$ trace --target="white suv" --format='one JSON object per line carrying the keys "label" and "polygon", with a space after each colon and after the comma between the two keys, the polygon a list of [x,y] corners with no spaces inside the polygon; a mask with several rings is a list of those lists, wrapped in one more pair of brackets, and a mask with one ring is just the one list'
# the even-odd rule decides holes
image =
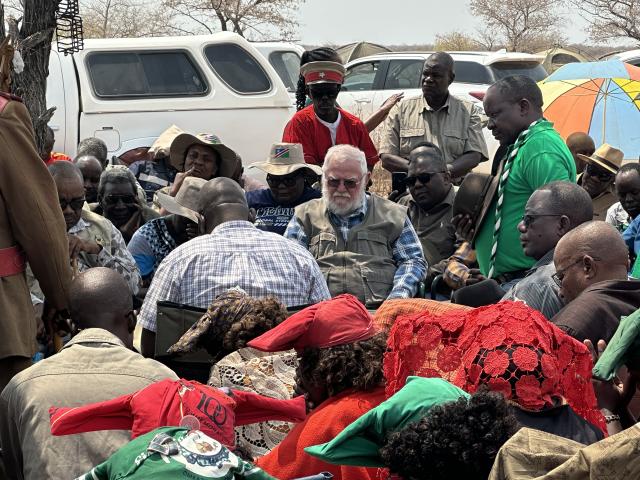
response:
{"label": "white suv", "polygon": [[[432,52],[409,53],[405,52],[390,52],[360,58],[348,63],[345,80],[337,101],[341,107],[363,118],[375,112],[392,93],[404,92],[405,98],[421,94],[421,75],[424,62]],[[454,60],[455,80],[450,87],[450,92],[457,97],[475,102],[480,104],[488,87],[497,80],[509,75],[520,74],[531,76],[537,83],[548,75],[542,64],[544,57],[522,53],[509,53],[501,52],[449,52]]]}
{"label": "white suv", "polygon": [[632,50],[620,52],[616,52],[600,57],[600,60],[604,60],[617,59],[635,66],[640,67],[640,49],[635,49],[637,50]]}

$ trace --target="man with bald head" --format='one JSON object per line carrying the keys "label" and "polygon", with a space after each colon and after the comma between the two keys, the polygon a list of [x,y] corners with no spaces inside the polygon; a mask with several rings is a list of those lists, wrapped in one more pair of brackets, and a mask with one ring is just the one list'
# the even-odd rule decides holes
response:
{"label": "man with bald head", "polygon": [[163,379],[177,380],[177,376],[168,368],[153,360],[146,359],[132,350],[135,317],[129,287],[122,276],[110,269],[98,267],[79,274],[71,284],[69,295],[69,308],[76,335],[55,355],[39,362],[14,377],[0,396],[0,437],[2,441],[3,457],[9,478],[17,480],[61,479],[76,478],[105,460],[130,440],[130,432],[119,430],[109,430],[66,436],[51,436],[48,409],[53,405],[72,406],[104,401],[137,391]]}
{"label": "man with bald head", "polygon": [[603,221],[592,221],[583,224],[566,234],[557,244],[554,255],[554,261],[556,272],[553,277],[560,289],[560,295],[568,304],[553,317],[550,321],[581,342],[589,338],[595,346],[599,340],[603,339],[608,342],[617,328],[621,316],[628,316],[640,307],[640,281],[628,280],[629,259],[627,246],[616,229]]}
{"label": "man with bald head", "polygon": [[584,170],[586,166],[586,162],[581,159],[578,155],[583,155],[590,157],[595,151],[595,144],[592,138],[584,132],[576,132],[569,135],[566,140],[566,144],[574,159],[576,166],[576,173],[581,174]]}
{"label": "man with bald head", "polygon": [[317,264],[308,251],[279,235],[257,229],[253,224],[254,212],[249,209],[244,192],[234,180],[220,177],[209,181],[202,187],[200,194],[200,214],[204,216],[205,234],[178,247],[164,259],[157,270],[143,304],[138,321],[142,329],[142,351],[145,356],[153,355],[157,328],[157,302],[167,301],[206,309],[214,298],[231,288],[240,287],[252,297],[276,296],[286,306],[298,306],[312,304],[330,298],[329,290]]}
{"label": "man with bald head", "polygon": [[99,266],[113,269],[123,276],[128,283],[132,296],[138,292],[141,277],[135,261],[127,248],[121,233],[109,220],[83,207],[86,201],[85,188],[82,172],[78,166],[70,162],[59,161],[51,164],[48,168],[55,182],[61,209],[66,223],[70,260],[72,264],[80,272]]}
{"label": "man with bald head", "polygon": [[86,203],[96,203],[98,200],[98,188],[101,175],[103,171],[102,163],[93,155],[82,155],[74,159],[74,163],[78,166],[83,176]]}
{"label": "man with bald head", "polygon": [[436,52],[425,61],[421,79],[422,95],[406,99],[395,105],[390,112],[385,124],[385,130],[379,150],[383,167],[392,172],[407,171],[409,164],[408,158],[411,151],[423,142],[430,142],[438,146],[443,153],[448,170],[453,178],[461,177],[488,157],[487,148],[482,131],[480,109],[471,102],[459,99],[449,93],[449,87],[455,78],[454,62],[451,56],[445,52]]}

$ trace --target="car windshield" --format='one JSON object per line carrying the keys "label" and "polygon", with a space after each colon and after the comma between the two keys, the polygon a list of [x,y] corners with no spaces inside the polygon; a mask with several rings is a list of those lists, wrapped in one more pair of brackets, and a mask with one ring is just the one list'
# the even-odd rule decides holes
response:
{"label": "car windshield", "polygon": [[489,67],[492,71],[497,80],[513,75],[524,75],[531,78],[537,82],[542,80],[548,76],[546,71],[542,64],[535,62],[499,62],[490,65]]}

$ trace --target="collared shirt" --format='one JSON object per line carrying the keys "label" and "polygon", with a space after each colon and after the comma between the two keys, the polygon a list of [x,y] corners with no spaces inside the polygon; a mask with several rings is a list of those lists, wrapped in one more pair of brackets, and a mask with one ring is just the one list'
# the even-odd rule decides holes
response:
{"label": "collared shirt", "polygon": [[416,146],[425,141],[434,143],[441,149],[448,164],[452,163],[463,154],[470,152],[479,152],[485,161],[488,156],[487,146],[482,132],[480,109],[471,102],[466,101],[449,94],[445,104],[437,110],[432,109],[422,95],[406,99],[393,106],[385,122],[385,128],[379,149],[380,154],[390,154],[408,158],[409,154]]}
{"label": "collared shirt", "polygon": [[[408,216],[405,220],[401,234],[392,246],[392,256],[397,268],[394,278],[392,290],[387,298],[412,298],[417,291],[418,283],[424,279],[427,268],[427,264],[424,258],[421,244]],[[366,214],[369,199],[358,209],[347,216],[340,216],[328,211],[329,218],[332,224],[339,229],[344,240],[348,238],[349,230],[362,222]],[[284,236],[297,242],[307,250],[309,241],[300,223],[294,215],[286,230]]]}
{"label": "collared shirt", "polygon": [[615,227],[619,231],[623,233],[633,220],[630,216],[622,206],[620,202],[617,202],[610,207],[607,211],[605,222]]}
{"label": "collared shirt", "polygon": [[640,252],[640,215],[631,222],[627,228],[622,234],[623,239],[627,245],[629,249],[629,251],[637,256]]}
{"label": "collared shirt", "polygon": [[456,290],[465,286],[465,283],[469,276],[469,271],[477,262],[476,253],[470,242],[463,242],[449,259],[443,273],[443,277],[445,282],[451,289]]}
{"label": "collared shirt", "polygon": [[456,236],[455,226],[451,223],[452,215],[452,207],[455,196],[455,191],[452,185],[444,200],[427,211],[423,210],[413,199],[411,195],[407,195],[398,200],[399,205],[408,206],[408,215],[421,242],[425,259],[430,266],[434,265],[442,260],[451,256],[455,252]]}
{"label": "collared shirt", "polygon": [[528,271],[526,276],[510,289],[502,299],[502,300],[522,301],[530,307],[541,312],[549,320],[564,307],[564,301],[558,296],[559,288],[551,277],[556,271],[553,259],[554,251],[553,249],[546,254]]}
{"label": "collared shirt", "polygon": [[276,234],[259,230],[248,221],[230,221],[217,226],[211,234],[200,236],[178,247],[165,258],[156,272],[138,318],[138,324],[144,329],[157,332],[157,301],[168,301],[206,309],[215,297],[234,287],[240,287],[250,296],[257,297],[276,296],[286,307],[313,304],[331,297],[324,278],[316,262],[307,250]]}
{"label": "collared shirt", "polygon": [[[542,121],[531,129],[513,161],[508,179],[505,186],[497,253],[495,260],[495,276],[506,273],[527,270],[535,264],[533,259],[525,255],[520,243],[517,227],[523,216],[526,203],[536,189],[553,181],[563,180],[575,183],[576,169],[574,160],[564,141],[553,127],[552,122]],[[497,194],[493,199],[486,216],[478,230],[475,245],[479,265],[483,274],[487,275],[489,269],[493,240],[497,199]],[[514,145],[510,145],[506,155],[510,154]]]}
{"label": "collared shirt", "polygon": [[[77,257],[78,271],[82,272],[95,267],[104,267],[112,269],[120,273],[127,282],[131,291],[134,295],[138,292],[141,279],[140,274],[135,261],[128,249],[120,231],[109,221],[111,229],[111,240],[110,245],[100,245],[103,247],[97,255],[83,252]],[[90,223],[81,217],[77,224],[68,230],[68,234],[76,235],[90,228]]]}
{"label": "collared shirt", "polygon": [[164,258],[179,245],[169,231],[167,225],[167,217],[161,217],[148,222],[135,232],[127,247],[135,261],[140,271],[141,275],[145,278],[152,277],[154,273]]}
{"label": "collared shirt", "polygon": [[13,480],[68,479],[78,477],[106,459],[121,447],[130,441],[130,435],[128,431],[111,430],[55,437],[50,434],[49,411],[50,406],[76,406],[110,399],[134,392],[163,379],[177,380],[175,373],[155,360],[147,359],[125,347],[117,337],[106,330],[92,328],[80,332],[57,354],[38,363],[16,375],[0,395],[0,435],[3,451],[3,460],[9,477]]}

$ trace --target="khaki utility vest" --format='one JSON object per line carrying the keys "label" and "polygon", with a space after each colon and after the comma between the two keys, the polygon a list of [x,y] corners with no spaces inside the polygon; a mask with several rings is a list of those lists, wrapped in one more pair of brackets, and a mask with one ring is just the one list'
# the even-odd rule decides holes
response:
{"label": "khaki utility vest", "polygon": [[373,194],[368,197],[368,207],[363,221],[349,230],[348,238],[345,242],[339,228],[330,222],[324,199],[315,199],[298,206],[295,211],[295,215],[302,226],[309,241],[309,250],[316,260],[326,280],[332,297],[346,292],[352,294],[366,305],[378,304],[386,299],[393,287],[393,281],[397,266],[393,259],[393,245],[402,232],[407,215],[406,208]]}

